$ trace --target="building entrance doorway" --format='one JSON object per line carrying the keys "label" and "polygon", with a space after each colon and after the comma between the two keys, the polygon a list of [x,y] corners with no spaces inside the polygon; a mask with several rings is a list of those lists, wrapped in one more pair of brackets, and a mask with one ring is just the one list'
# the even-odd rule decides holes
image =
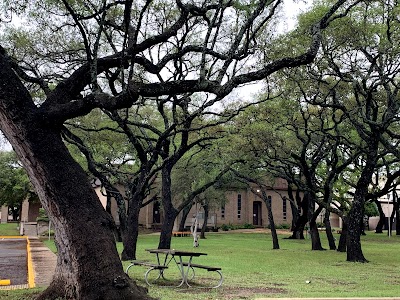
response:
{"label": "building entrance doorway", "polygon": [[262,202],[260,201],[254,201],[253,204],[253,225],[258,226],[262,226]]}

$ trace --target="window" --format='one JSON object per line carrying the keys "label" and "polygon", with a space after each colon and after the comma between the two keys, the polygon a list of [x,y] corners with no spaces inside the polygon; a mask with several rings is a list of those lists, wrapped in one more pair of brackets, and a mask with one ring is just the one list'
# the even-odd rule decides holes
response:
{"label": "window", "polygon": [[242,202],[242,198],[241,194],[238,194],[237,199],[237,215],[238,219],[241,219],[241,210]]}
{"label": "window", "polygon": [[287,201],[286,197],[283,197],[283,220],[287,220]]}
{"label": "window", "polygon": [[225,205],[221,206],[221,218],[224,219],[225,217]]}

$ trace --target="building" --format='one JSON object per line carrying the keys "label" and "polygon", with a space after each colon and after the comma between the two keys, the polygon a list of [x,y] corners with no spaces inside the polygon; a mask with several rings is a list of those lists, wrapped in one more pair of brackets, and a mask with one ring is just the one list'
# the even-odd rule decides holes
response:
{"label": "building", "polygon": [[[265,227],[269,225],[266,204],[261,197],[260,191],[254,186],[255,194],[250,188],[234,189],[229,190],[224,194],[226,195],[225,204],[215,209],[210,209],[207,225],[210,227],[220,227],[224,224],[239,225],[244,225],[249,224],[258,227]],[[291,207],[288,198],[288,188],[286,180],[282,179],[276,179],[272,187],[267,190],[268,201],[270,201],[274,219],[275,225],[291,225],[292,216]],[[204,213],[195,206],[193,206],[185,223],[185,227],[189,227],[194,221],[196,214],[201,227],[204,221],[203,217]],[[175,222],[176,228],[180,220],[181,216],[180,214]]]}
{"label": "building", "polygon": [[[212,209],[209,214],[208,226],[216,228],[224,224],[241,225],[250,224],[260,228],[268,225],[267,208],[261,197],[250,190],[242,188],[227,190],[226,194],[225,204],[220,207]],[[282,179],[277,179],[267,194],[273,211],[275,224],[290,224],[292,219],[291,207],[288,198],[286,181]],[[163,221],[163,216],[161,203],[156,201],[149,204],[140,210],[139,223],[142,227],[159,229]],[[35,222],[38,215],[40,204],[24,201],[21,214],[21,221],[25,223],[30,223]],[[203,210],[193,205],[185,224],[189,228],[192,224],[194,218],[197,214],[200,227],[203,223],[203,218],[204,214]],[[107,199],[100,187],[100,182],[94,182],[93,186],[103,206],[106,207]],[[117,225],[119,224],[118,209],[116,201],[112,198],[111,207],[112,215]],[[180,214],[175,222],[174,230],[177,229],[182,214]]]}

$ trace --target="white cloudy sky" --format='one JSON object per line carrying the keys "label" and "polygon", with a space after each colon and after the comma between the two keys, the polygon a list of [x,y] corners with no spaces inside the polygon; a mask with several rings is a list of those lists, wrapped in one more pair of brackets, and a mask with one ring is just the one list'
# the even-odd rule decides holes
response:
{"label": "white cloudy sky", "polygon": [[[286,22],[282,26],[282,31],[290,30],[294,28],[296,24],[296,16],[300,13],[305,12],[310,5],[311,0],[284,0],[284,9],[286,16]],[[244,87],[243,92],[239,92],[237,96],[245,98],[251,97],[252,99],[256,93],[257,94],[261,89],[260,85],[254,84],[256,85],[251,85]],[[0,131],[0,150],[11,150],[11,146],[6,142],[3,136]]]}

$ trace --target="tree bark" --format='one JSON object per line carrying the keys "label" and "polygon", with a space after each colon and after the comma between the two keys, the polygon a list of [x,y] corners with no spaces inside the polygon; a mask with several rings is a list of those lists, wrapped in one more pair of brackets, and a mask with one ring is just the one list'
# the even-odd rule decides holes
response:
{"label": "tree bark", "polygon": [[[293,190],[291,186],[292,185],[288,183],[288,193],[291,210],[292,218],[291,227],[291,231],[294,231],[294,229],[299,218],[300,217],[298,205],[297,207],[296,202],[293,195]],[[299,190],[296,190],[296,195],[298,191]]]}
{"label": "tree bark", "polygon": [[329,210],[327,210],[325,211],[324,220],[324,224],[326,229],[326,233],[330,250],[336,250],[335,238],[334,237],[332,233],[332,229],[329,217],[330,217],[330,213]]}
{"label": "tree bark", "polygon": [[139,232],[139,215],[141,207],[142,199],[135,199],[142,197],[139,195],[129,200],[129,203],[127,217],[127,225],[123,237],[123,250],[121,254],[121,260],[127,261],[128,260],[136,260],[137,241]]}
{"label": "tree bark", "polygon": [[361,247],[361,242],[360,238],[361,234],[361,224],[363,217],[363,201],[364,200],[360,199],[360,195],[356,195],[353,202],[349,213],[348,220],[347,248],[347,261],[362,262],[367,262],[367,261],[363,254]]}
{"label": "tree bark", "polygon": [[115,224],[110,216],[103,208],[84,171],[73,159],[62,141],[60,132],[62,124],[49,123],[41,112],[34,104],[28,92],[10,67],[7,59],[0,52],[0,128],[12,145],[29,176],[34,186],[42,204],[54,226],[56,243],[58,251],[57,265],[53,279],[49,287],[37,299],[54,299],[58,298],[91,300],[92,299],[149,299],[144,288],[139,288],[124,272],[115,245],[113,233]]}
{"label": "tree bark", "polygon": [[275,225],[272,211],[271,204],[264,189],[261,186],[262,192],[262,198],[264,201],[266,205],[267,209],[268,218],[270,226],[271,233],[273,244],[273,249],[280,249],[278,237]]}
{"label": "tree bark", "polygon": [[342,225],[341,234],[339,240],[338,248],[337,251],[340,252],[346,252],[347,248],[347,218],[342,218],[343,222],[343,227]]}
{"label": "tree bark", "polygon": [[385,214],[384,213],[382,209],[381,203],[377,200],[379,199],[375,199],[374,201],[377,206],[379,214],[379,220],[375,230],[375,233],[383,233],[383,228],[385,224],[386,220]]}
{"label": "tree bark", "polygon": [[160,238],[158,248],[161,249],[170,249],[171,247],[172,229],[173,231],[174,222],[179,212],[174,208],[172,203],[171,184],[171,171],[172,167],[167,164],[162,168],[162,200],[164,211],[164,221],[162,225],[161,230]]}
{"label": "tree bark", "polygon": [[396,219],[396,235],[400,235],[400,207],[399,200],[396,193],[394,193],[394,207]]}
{"label": "tree bark", "polygon": [[200,239],[206,239],[205,234],[207,226],[207,222],[209,214],[209,207],[206,203],[204,206],[203,204],[204,214],[204,220],[202,226],[202,228],[200,234]]}
{"label": "tree bark", "polygon": [[[324,207],[320,206],[312,213],[312,215],[309,221],[310,226],[310,230],[312,245],[312,250],[325,250],[322,246],[321,242],[318,228],[316,222],[316,220],[323,208]],[[311,208],[315,207],[313,206],[309,207]]]}
{"label": "tree bark", "polygon": [[182,217],[179,224],[179,231],[183,232],[184,230],[185,232],[185,224],[191,208],[192,207],[192,203],[189,204],[189,205],[185,207],[182,211]]}
{"label": "tree bark", "polygon": [[288,238],[293,239],[304,239],[304,230],[306,225],[308,221],[308,215],[307,217],[309,201],[308,197],[304,196],[302,201],[299,203],[301,208],[302,213],[301,214],[296,223],[294,228],[293,229],[293,234]]}
{"label": "tree bark", "polygon": [[[368,192],[368,188],[371,181],[372,175],[374,170],[376,157],[376,150],[369,151],[370,152],[364,168],[357,183],[353,202],[347,218],[348,222],[347,247],[347,261],[362,262],[368,262],[364,256],[362,250],[360,237],[362,233],[362,228],[364,213],[364,205],[366,196]],[[377,145],[374,149],[378,149]]]}

